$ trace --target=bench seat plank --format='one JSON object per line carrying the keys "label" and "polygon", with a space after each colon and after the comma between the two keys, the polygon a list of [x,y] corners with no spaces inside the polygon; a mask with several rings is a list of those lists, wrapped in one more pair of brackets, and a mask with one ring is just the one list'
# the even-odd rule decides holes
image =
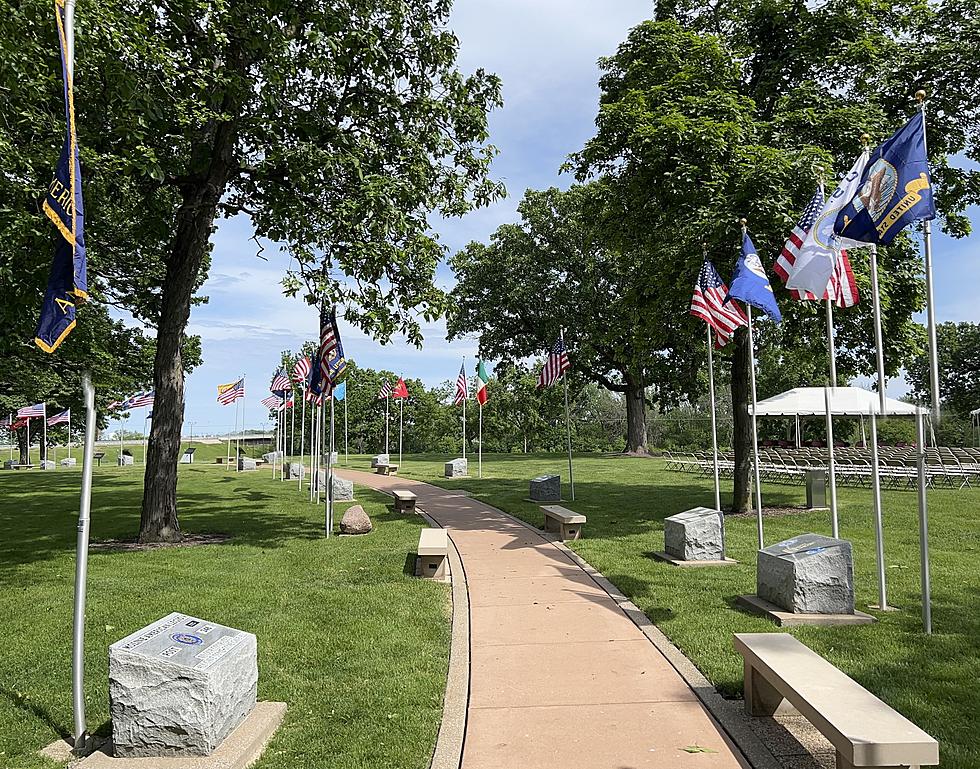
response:
{"label": "bench seat plank", "polygon": [[751,667],[753,675],[759,675],[792,705],[832,743],[841,756],[855,766],[879,767],[933,765],[939,764],[938,744],[935,739],[845,674],[828,661],[787,633],[748,633],[734,635],[734,647],[744,658],[747,671]]}
{"label": "bench seat plank", "polygon": [[436,556],[440,555],[445,556],[448,554],[448,538],[446,529],[438,528],[426,528],[421,530],[420,535],[418,549],[418,555],[423,556]]}
{"label": "bench seat plank", "polygon": [[556,519],[566,524],[581,523],[585,523],[587,520],[585,515],[580,514],[558,505],[548,505],[546,506],[541,506],[546,515]]}

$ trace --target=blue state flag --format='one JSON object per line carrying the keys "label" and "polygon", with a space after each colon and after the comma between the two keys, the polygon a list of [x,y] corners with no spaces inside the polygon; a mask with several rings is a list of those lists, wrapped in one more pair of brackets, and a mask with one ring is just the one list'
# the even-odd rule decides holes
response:
{"label": "blue state flag", "polygon": [[333,392],[333,396],[336,401],[341,401],[345,399],[346,393],[346,385],[347,383],[346,380],[341,382],[335,387]]}
{"label": "blue state flag", "polygon": [[770,318],[777,322],[781,322],[781,315],[771,286],[751,239],[747,233],[743,235],[742,254],[737,263],[725,301],[736,299],[763,310]]}
{"label": "blue state flag", "polygon": [[936,215],[927,156],[924,116],[918,113],[899,131],[873,151],[863,174],[859,189],[851,200],[838,214],[834,224],[834,233],[855,241],[886,245],[890,244],[903,228],[916,221],[934,219]]}

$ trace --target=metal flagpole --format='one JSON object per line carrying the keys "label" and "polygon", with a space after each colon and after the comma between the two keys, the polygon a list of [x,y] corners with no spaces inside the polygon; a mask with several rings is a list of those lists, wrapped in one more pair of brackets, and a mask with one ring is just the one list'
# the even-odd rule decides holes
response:
{"label": "metal flagpole", "polygon": [[305,414],[306,392],[305,385],[301,389],[302,404],[301,409],[301,448],[300,463],[301,469],[298,480],[298,487],[301,492],[302,490],[302,483],[305,449]]}
{"label": "metal flagpole", "polygon": [[403,447],[403,410],[404,398],[399,398],[400,410],[399,416],[400,420],[399,441],[399,464],[402,465]]}
{"label": "metal flagpole", "polygon": [[877,416],[875,410],[871,407],[872,461],[873,495],[873,505],[875,525],[876,545],[876,553],[878,576],[879,600],[878,608],[883,611],[888,611],[884,555],[883,528],[879,467],[877,424]]}
{"label": "metal flagpole", "polygon": [[757,525],[758,543],[760,551],[764,546],[761,487],[758,447],[758,436],[756,406],[757,402],[754,347],[754,338],[752,318],[752,305],[746,304],[750,353],[750,377],[752,404],[753,459],[757,516]]}
{"label": "metal flagpole", "polygon": [[884,362],[881,317],[881,304],[878,281],[877,248],[875,244],[870,244],[870,260],[874,315],[874,326],[876,349],[878,386],[881,416],[886,415],[886,386]]}
{"label": "metal flagpole", "polygon": [[389,456],[389,425],[390,421],[389,410],[390,394],[387,394],[385,400],[386,405],[385,408],[385,454]]}
{"label": "metal flagpole", "polygon": [[317,405],[315,398],[311,401],[311,451],[310,455],[311,467],[311,472],[309,481],[310,501],[314,500],[316,482],[317,462],[317,445],[316,441],[317,419]]}
{"label": "metal flagpole", "polygon": [[478,453],[478,468],[479,478],[482,478],[482,403],[479,403],[479,434]]}
{"label": "metal flagpole", "polygon": [[462,403],[462,458],[466,460],[466,402],[468,395],[468,385],[465,374],[465,356],[463,356],[462,373],[464,388]]}
{"label": "metal flagpole", "polygon": [[829,478],[830,490],[830,502],[832,522],[832,536],[839,539],[839,527],[837,501],[836,474],[834,446],[833,427],[831,406],[830,389],[825,387],[826,430],[828,450]]}
{"label": "metal flagpole", "polygon": [[830,378],[830,387],[836,387],[837,383],[836,356],[832,302],[829,298],[826,301],[826,317]]}
{"label": "metal flagpole", "polygon": [[720,479],[716,419],[716,406],[713,373],[713,348],[712,329],[710,325],[706,324],[707,338],[707,350],[711,428],[713,457],[714,493],[715,508],[719,514],[721,524],[722,540],[722,560],[726,559],[724,515],[721,508],[720,495]]}
{"label": "metal flagpole", "polygon": [[[936,325],[931,240],[931,221],[925,220],[923,224],[925,272],[926,277],[927,313],[929,344],[931,400],[933,417],[937,425],[941,420],[938,363],[937,331]],[[923,89],[914,94],[919,104],[923,127],[923,141],[925,153],[928,159],[928,153],[926,133],[926,110],[925,103],[926,93]]]}
{"label": "metal flagpole", "polygon": [[[315,479],[315,501],[319,505],[322,490],[319,477],[319,470],[322,465],[323,445],[323,405],[322,402],[317,406],[318,415],[317,420],[317,441],[316,445],[317,461],[317,475]],[[322,394],[318,397],[322,398]]]}
{"label": "metal flagpole", "polygon": [[295,420],[295,390],[291,387],[292,398],[291,417],[290,441],[289,448],[289,456],[294,457]]}
{"label": "metal flagpole", "polygon": [[[240,449],[240,439],[244,424],[244,396],[236,399],[235,433],[236,435],[236,472],[240,472],[240,458],[241,454]],[[241,430],[239,428],[239,412],[240,416]],[[243,374],[242,380],[245,378]],[[243,384],[243,390],[244,388],[244,381]]]}
{"label": "metal flagpole", "polygon": [[325,530],[327,538],[331,537],[333,526],[333,456],[334,434],[334,400],[332,391],[331,389],[330,400],[330,433],[328,450],[327,469],[327,477]]}
{"label": "metal flagpole", "polygon": [[47,460],[47,450],[46,429],[47,425],[46,408],[46,400],[42,405],[42,442],[41,449],[39,453],[39,463]]}
{"label": "metal flagpole", "polygon": [[345,396],[343,401],[344,405],[344,421],[345,433],[344,437],[345,447],[345,465],[347,465],[349,457],[348,452],[348,415],[347,404],[348,398],[345,390]]}
{"label": "metal flagpole", "polygon": [[27,464],[31,466],[31,454],[30,431],[30,425],[31,417],[27,417],[26,422],[26,436],[27,458]]}
{"label": "metal flagpole", "polygon": [[[85,442],[83,452],[83,470],[79,517],[77,531],[73,623],[72,666],[72,695],[74,718],[74,747],[79,750],[85,747],[88,737],[86,727],[84,685],[84,641],[88,554],[91,503],[92,473],[96,426],[95,392],[87,373],[82,375],[82,384],[86,413]],[[69,8],[73,5],[72,0],[68,0]]]}
{"label": "metal flagpole", "polygon": [[[562,377],[564,385],[564,397],[566,416],[566,428],[569,470],[570,492],[571,500],[575,501],[575,493],[573,469],[570,418],[570,413],[568,387],[568,379],[567,372],[562,372]],[[559,335],[564,349],[564,330],[562,328]]]}
{"label": "metal flagpole", "polygon": [[920,569],[922,612],[924,631],[927,635],[932,633],[929,545],[926,474],[926,464],[924,442],[925,437],[923,423],[923,416],[921,412],[916,412],[918,490],[919,531],[920,539]]}

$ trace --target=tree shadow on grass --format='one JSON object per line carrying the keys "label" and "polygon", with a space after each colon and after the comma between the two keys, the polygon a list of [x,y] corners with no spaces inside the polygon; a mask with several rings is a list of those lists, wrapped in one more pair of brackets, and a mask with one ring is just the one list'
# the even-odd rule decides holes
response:
{"label": "tree shadow on grass", "polygon": [[72,736],[69,728],[55,719],[47,708],[23,696],[18,692],[0,684],[0,696],[7,700],[16,708],[27,712],[45,724],[61,738],[67,740]]}

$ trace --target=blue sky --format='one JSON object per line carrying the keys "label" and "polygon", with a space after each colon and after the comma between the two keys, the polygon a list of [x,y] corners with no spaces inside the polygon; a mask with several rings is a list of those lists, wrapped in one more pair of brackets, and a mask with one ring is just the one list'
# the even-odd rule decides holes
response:
{"label": "blue sky", "polygon": [[[491,141],[501,150],[492,173],[508,187],[509,198],[459,220],[437,222],[436,231],[450,254],[472,240],[485,240],[499,225],[515,219],[515,208],[527,187],[568,186],[570,177],[557,175],[560,164],[593,134],[598,99],[596,59],[613,53],[633,25],[651,16],[652,5],[646,0],[619,0],[602,3],[586,0],[457,0],[451,24],[461,41],[460,67],[466,72],[482,67],[501,76],[505,106],[491,115]],[[295,348],[317,334],[317,313],[301,300],[284,298],[278,286],[289,257],[268,246],[259,260],[247,219],[223,221],[216,232],[211,276],[201,291],[210,297],[209,304],[193,308],[188,332],[202,336],[204,363],[187,378],[185,431],[220,433],[232,428],[233,408],[215,404],[215,386],[246,374],[245,424],[261,428],[268,414],[258,401],[265,396],[272,369],[282,350]],[[433,384],[456,377],[463,354],[472,366],[476,351],[476,340],[445,341],[443,323],[424,326],[425,344],[421,351],[398,339],[383,347],[352,328],[340,328],[349,355],[365,366],[392,370]],[[974,287],[978,274],[977,238],[955,242],[939,236],[934,245],[938,320],[980,320]],[[437,276],[441,285],[452,285],[452,274],[444,265]],[[904,386],[899,382],[889,388],[890,394],[901,394]]]}

